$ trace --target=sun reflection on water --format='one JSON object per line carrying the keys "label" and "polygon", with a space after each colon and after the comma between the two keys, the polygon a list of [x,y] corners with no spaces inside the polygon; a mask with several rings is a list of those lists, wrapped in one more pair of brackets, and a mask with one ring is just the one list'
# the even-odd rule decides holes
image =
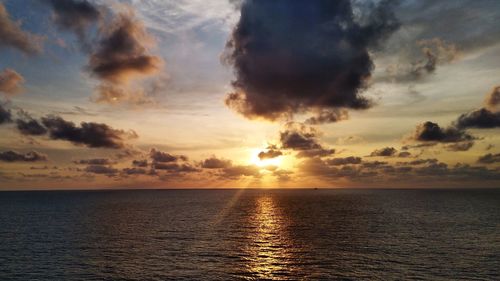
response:
{"label": "sun reflection on water", "polygon": [[274,276],[282,274],[287,274],[287,261],[291,258],[287,247],[288,241],[284,227],[284,220],[279,208],[277,208],[271,196],[261,196],[256,202],[256,208],[252,224],[254,229],[252,241],[247,248],[250,260],[248,264],[249,270],[260,279],[270,279]]}

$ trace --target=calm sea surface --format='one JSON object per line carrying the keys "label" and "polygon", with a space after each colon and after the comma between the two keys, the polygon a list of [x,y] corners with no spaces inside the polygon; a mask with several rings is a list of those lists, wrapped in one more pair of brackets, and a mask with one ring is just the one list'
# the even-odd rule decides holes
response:
{"label": "calm sea surface", "polygon": [[288,280],[500,280],[500,190],[209,190],[168,190],[156,191],[0,192],[0,280],[259,280],[263,279]]}

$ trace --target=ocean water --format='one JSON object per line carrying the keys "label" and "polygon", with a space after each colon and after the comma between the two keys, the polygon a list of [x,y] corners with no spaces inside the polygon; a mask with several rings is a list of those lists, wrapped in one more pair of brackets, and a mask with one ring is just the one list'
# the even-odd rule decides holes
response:
{"label": "ocean water", "polygon": [[165,190],[159,191],[140,191],[0,192],[0,280],[267,280],[500,280],[500,190]]}

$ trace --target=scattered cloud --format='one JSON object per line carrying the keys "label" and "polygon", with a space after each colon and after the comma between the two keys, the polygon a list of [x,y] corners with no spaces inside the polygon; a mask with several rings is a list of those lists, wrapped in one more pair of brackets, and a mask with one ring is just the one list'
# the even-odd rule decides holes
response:
{"label": "scattered cloud", "polygon": [[86,33],[89,27],[100,19],[101,13],[98,8],[88,1],[86,0],[66,0],[62,1],[58,0],[45,0],[45,2],[50,4],[53,9],[53,20],[61,30],[67,30],[75,33],[77,36],[84,50],[90,50],[91,44],[88,40]]}
{"label": "scattered cloud", "polygon": [[50,138],[56,140],[65,140],[77,145],[84,145],[93,148],[110,148],[117,149],[125,147],[125,140],[138,137],[136,133],[132,131],[128,131],[114,129],[107,125],[102,123],[86,122],[82,122],[79,127],[72,122],[64,120],[63,118],[56,116],[48,116],[43,118],[42,119],[42,123],[47,128]]}
{"label": "scattered cloud", "polygon": [[480,157],[479,156],[478,163],[487,164],[500,163],[500,152],[499,154],[495,154],[489,153],[484,155]]}
{"label": "scattered cloud", "polygon": [[0,152],[0,161],[9,162],[30,162],[45,161],[49,158],[46,155],[35,151],[31,151],[26,153],[21,153],[11,150],[8,151]]}
{"label": "scattered cloud", "polygon": [[95,165],[111,165],[116,163],[110,159],[106,158],[94,158],[92,159],[84,159],[73,161],[76,164]]}
{"label": "scattered cloud", "polygon": [[460,115],[456,122],[456,126],[461,129],[472,128],[486,129],[489,128],[496,128],[500,127],[500,112],[493,112],[486,108],[483,108],[473,111]]}
{"label": "scattered cloud", "polygon": [[418,125],[414,134],[413,137],[415,140],[425,142],[436,142],[449,143],[465,141],[473,141],[475,138],[464,131],[452,126],[447,128],[442,128],[436,123],[429,121],[425,122],[425,123]]}
{"label": "scattered cloud", "polygon": [[18,73],[14,70],[7,68],[0,72],[0,92],[4,94],[8,97],[9,97],[13,96],[22,92],[22,85],[25,81],[25,79]]}
{"label": "scattered cloud", "polygon": [[370,156],[377,156],[388,157],[395,156],[397,152],[397,151],[395,148],[391,147],[384,147],[386,148],[378,149],[377,149],[370,154]]}
{"label": "scattered cloud", "polygon": [[232,162],[229,160],[217,158],[214,156],[211,157],[206,159],[202,161],[200,165],[202,168],[209,169],[218,169],[227,168],[232,166]]}
{"label": "scattered cloud", "polygon": [[260,160],[270,159],[278,157],[284,154],[279,150],[270,149],[266,151],[263,151],[259,152],[258,156]]}
{"label": "scattered cloud", "polygon": [[360,157],[348,156],[350,157],[340,158],[334,158],[325,160],[328,165],[337,166],[341,165],[354,164],[360,164],[362,163],[362,159]]}
{"label": "scattered cloud", "polygon": [[26,54],[30,55],[40,53],[42,50],[42,45],[43,37],[39,36],[23,30],[19,22],[14,22],[11,18],[4,5],[0,1],[0,47],[9,47],[14,48],[21,51]]}

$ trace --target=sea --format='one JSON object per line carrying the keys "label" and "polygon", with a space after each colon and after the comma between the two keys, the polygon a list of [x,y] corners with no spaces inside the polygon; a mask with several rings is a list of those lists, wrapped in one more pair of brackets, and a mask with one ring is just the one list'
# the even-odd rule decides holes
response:
{"label": "sea", "polygon": [[223,190],[149,190],[0,192],[0,280],[270,280],[500,280],[500,189],[427,189],[423,190],[363,189],[227,189]]}

